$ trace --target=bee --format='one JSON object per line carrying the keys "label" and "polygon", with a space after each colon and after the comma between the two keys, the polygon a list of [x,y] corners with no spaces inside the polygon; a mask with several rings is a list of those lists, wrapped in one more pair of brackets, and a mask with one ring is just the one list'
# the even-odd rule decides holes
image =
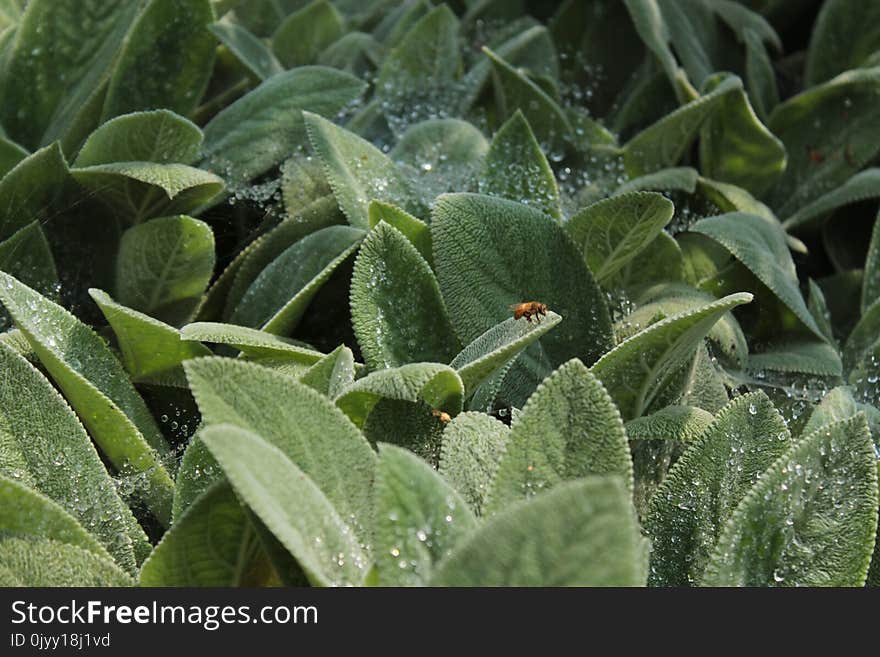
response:
{"label": "bee", "polygon": [[432,415],[440,420],[444,425],[451,421],[451,416],[447,413],[438,409],[432,409]]}
{"label": "bee", "polygon": [[530,324],[533,316],[536,322],[540,322],[541,316],[546,317],[547,313],[547,305],[543,303],[534,301],[509,305],[509,309],[513,312],[513,316],[515,320],[525,317]]}

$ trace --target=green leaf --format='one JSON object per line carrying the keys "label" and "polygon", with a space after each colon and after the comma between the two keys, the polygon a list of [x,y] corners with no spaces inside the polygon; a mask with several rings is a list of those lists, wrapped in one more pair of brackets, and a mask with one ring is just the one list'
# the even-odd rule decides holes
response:
{"label": "green leaf", "polygon": [[320,488],[348,524],[362,534],[370,525],[370,498],[375,466],[375,454],[360,432],[327,397],[290,377],[240,360],[221,358],[204,358],[186,362],[185,369],[205,426],[231,424],[259,434],[265,440],[279,449]]}
{"label": "green leaf", "polygon": [[184,215],[154,219],[128,229],[122,236],[116,263],[116,298],[122,304],[173,325],[180,325],[191,316],[213,273],[215,261],[214,235],[210,227],[203,222]]}
{"label": "green leaf", "polygon": [[493,327],[466,346],[449,364],[458,371],[467,393],[471,393],[517,357],[525,349],[561,322],[563,318],[549,310],[546,316],[535,322],[516,320],[511,317]]}
{"label": "green leaf", "polygon": [[355,365],[353,353],[348,347],[340,345],[337,349],[323,357],[308,369],[298,380],[333,400],[343,389],[354,381],[355,375]]}
{"label": "green leaf", "polygon": [[435,565],[450,554],[454,547],[477,526],[476,519],[463,498],[426,463],[408,451],[392,445],[381,444],[377,471],[375,513],[375,547],[379,584],[385,586],[414,586],[427,585]]}
{"label": "green leaf", "polygon": [[333,5],[326,0],[317,0],[289,15],[278,27],[272,37],[272,50],[284,67],[289,69],[314,63],[320,53],[343,35],[344,22],[343,18]]}
{"label": "green leaf", "polygon": [[[860,412],[864,414],[870,428],[880,427],[880,411],[871,405],[858,402],[853,395],[853,389],[848,386],[840,386],[829,390],[820,403],[816,406],[802,432],[804,436],[812,433],[828,425],[856,416]],[[880,435],[875,436],[875,442],[880,441]]]}
{"label": "green leaf", "polygon": [[266,558],[254,529],[248,520],[244,509],[227,482],[220,482],[211,487],[182,515],[178,517],[142,567],[139,580],[141,586],[256,586],[267,583]]}
{"label": "green leaf", "polygon": [[674,210],[673,204],[660,194],[652,192],[638,192],[624,195],[618,195],[590,205],[576,213],[566,224],[567,232],[581,248],[588,266],[600,284],[604,284],[615,274],[650,245],[672,218]]}
{"label": "green leaf", "polygon": [[415,362],[449,362],[461,348],[451,325],[436,279],[428,264],[404,235],[388,224],[381,224],[372,230],[362,246],[355,262],[352,278],[350,299],[353,328],[366,363],[372,369],[389,368]]}
{"label": "green leaf", "polygon": [[103,558],[110,558],[109,554],[99,542],[67,511],[48,497],[12,479],[0,474],[0,523],[3,539],[16,535],[47,539],[79,547]]}
{"label": "green leaf", "polygon": [[787,168],[768,197],[768,204],[775,209],[780,217],[789,217],[805,205],[841,185],[874,158],[880,150],[880,136],[874,128],[876,124],[876,99],[880,89],[880,66],[868,69],[848,71],[821,85],[808,89],[777,106],[769,120],[768,127],[784,144],[788,154]]}
{"label": "green leaf", "polygon": [[848,373],[853,371],[867,356],[880,335],[880,302],[876,302],[864,311],[862,316],[850,333],[845,345],[842,356],[843,366],[843,371]]}
{"label": "green leaf", "polygon": [[111,119],[102,125],[90,135],[80,150],[74,163],[76,167],[85,167],[122,162],[190,163],[196,159],[202,144],[202,133],[198,126],[169,110],[153,110],[128,114]]}
{"label": "green leaf", "polygon": [[369,569],[368,557],[353,533],[318,487],[281,451],[251,432],[231,425],[218,425],[202,429],[200,436],[222,467],[237,493],[295,558],[313,585],[361,585]]}
{"label": "green leaf", "polygon": [[113,70],[103,108],[102,120],[134,111],[163,107],[187,116],[196,108],[207,85],[213,69],[215,45],[214,37],[207,28],[213,20],[213,11],[209,0],[151,0],[133,24],[124,41]]}
{"label": "green leaf", "polygon": [[623,148],[624,165],[628,176],[634,177],[652,173],[677,164],[697,136],[704,123],[724,106],[729,95],[742,92],[742,81],[733,76],[724,80],[709,93],[699,97],[667,115],[629,140]]}
{"label": "green leaf", "polygon": [[134,586],[134,580],[112,562],[80,547],[51,540],[23,538],[8,538],[0,542],[0,587],[93,587]]}
{"label": "green leaf", "polygon": [[807,54],[805,70],[805,86],[812,86],[830,79],[842,72],[860,67],[872,54],[880,49],[880,8],[871,2],[860,2],[854,3],[843,0],[830,0],[822,5],[814,24]]}
{"label": "green leaf", "polygon": [[863,315],[867,314],[870,308],[880,300],[880,214],[879,212],[874,224],[865,264],[861,300],[861,310]]}
{"label": "green leaf", "polygon": [[223,191],[224,183],[219,177],[209,172],[182,164],[165,164],[146,162],[124,162],[70,169],[71,176],[89,192],[96,195],[129,224],[135,224],[151,217],[187,212],[201,207]]}
{"label": "green leaf", "polygon": [[[459,43],[459,22],[452,10],[442,3],[418,20],[383,61],[376,84],[377,95],[382,101],[392,128],[407,124],[413,120],[446,116],[450,109],[458,104],[462,88],[455,81],[461,65],[461,47]],[[425,80],[431,80],[430,84],[425,85]]]}
{"label": "green leaf", "polygon": [[221,174],[232,187],[242,185],[279,164],[307,140],[301,110],[306,110],[331,117],[361,95],[366,85],[347,73],[324,67],[298,67],[298,68],[272,77],[216,115],[204,128],[205,140],[201,167]]}
{"label": "green leaf", "polygon": [[462,410],[464,391],[462,382],[457,372],[449,366],[436,363],[413,363],[396,368],[379,370],[359,379],[343,390],[336,400],[337,404],[357,426],[363,426],[369,414],[380,400],[424,401],[432,408],[454,415]]}
{"label": "green leaf", "polygon": [[751,301],[752,295],[747,292],[730,295],[694,310],[683,312],[656,323],[627,339],[605,355],[592,368],[592,373],[600,379],[617,405],[623,418],[628,421],[643,415],[650,407],[656,396],[662,392],[669,394],[664,388],[684,364],[690,361],[696,348],[720,318],[735,307]]}
{"label": "green leaf", "polygon": [[755,112],[761,121],[765,122],[775,107],[779,104],[780,98],[774,67],[766,48],[758,32],[751,29],[745,29],[744,36],[746,51],[746,88],[749,99],[753,105]]}
{"label": "green leaf", "polygon": [[394,205],[375,200],[370,202],[368,210],[369,228],[373,229],[383,221],[397,230],[405,236],[429,265],[433,265],[433,250],[430,230],[427,224]]}
{"label": "green leaf", "polygon": [[320,352],[307,348],[288,339],[266,332],[229,324],[209,322],[197,322],[184,326],[181,330],[182,339],[188,340],[229,345],[236,348],[249,357],[262,358],[288,359],[310,367],[315,364],[324,356]]}
{"label": "green leaf", "polygon": [[122,3],[115,0],[84,0],[75,4],[59,5],[53,0],[35,0],[29,2],[16,34],[5,70],[3,90],[0,94],[0,121],[17,142],[30,149],[49,144],[57,139],[70,137],[80,125],[86,126],[83,134],[74,136],[74,141],[81,139],[98,124],[105,90],[117,53],[130,26],[141,7],[140,3]]}
{"label": "green leaf", "polygon": [[0,180],[0,239],[5,239],[17,231],[34,221],[46,221],[51,217],[54,203],[69,179],[68,168],[58,143],[34,152],[20,162]]}
{"label": "green leaf", "polygon": [[517,110],[521,110],[530,127],[534,130],[537,140],[552,151],[551,157],[563,151],[566,143],[574,133],[573,127],[562,108],[536,84],[509,63],[485,46],[482,51],[491,61],[496,104],[501,117],[505,119],[512,117]]}
{"label": "green leaf", "polygon": [[361,230],[347,226],[329,226],[296,241],[262,271],[247,290],[231,315],[230,322],[281,335],[290,333],[301,319],[313,297],[337,267],[357,249],[365,233]]}
{"label": "green leaf", "polygon": [[455,191],[461,191],[472,188],[475,178],[482,168],[490,146],[480,130],[470,123],[456,119],[430,119],[412,125],[402,134],[389,154],[392,160],[408,167],[413,188],[421,194],[423,204],[430,205],[439,194]]}
{"label": "green leaf", "polygon": [[514,505],[486,522],[458,547],[437,568],[431,581],[432,586],[641,586],[645,583],[644,545],[626,487],[615,477],[592,477],[584,480],[562,484],[547,493]]}
{"label": "green leaf", "polygon": [[750,354],[748,366],[751,371],[775,371],[804,373],[819,376],[826,376],[837,377],[842,375],[842,366],[840,357],[835,347],[825,341],[799,339],[774,343],[764,348],[763,352]]}
{"label": "green leaf", "polygon": [[472,194],[441,195],[435,206],[431,226],[438,280],[454,327],[463,344],[468,344],[511,316],[509,305],[529,301],[540,301],[565,319],[565,327],[548,333],[528,352],[533,362],[549,360],[551,368],[575,357],[591,364],[614,343],[605,298],[589,271],[578,249],[560,226],[538,211],[508,200]]}
{"label": "green leaf", "polygon": [[4,273],[0,272],[0,299],[33,348],[41,362],[83,421],[92,436],[112,464],[126,477],[136,477],[138,493],[144,496],[150,509],[162,523],[168,523],[173,483],[161,461],[168,453],[168,447],[146,405],[129,381],[123,367],[104,343],[91,329],[65,310]]}
{"label": "green leaf", "polygon": [[623,194],[640,191],[680,191],[692,194],[696,189],[699,174],[696,169],[689,167],[674,167],[659,170],[630,180],[617,188],[613,195],[617,196]]}
{"label": "green leaf", "polygon": [[824,341],[824,336],[809,311],[800,292],[796,269],[786,244],[783,230],[759,216],[738,212],[703,219],[691,226],[690,230],[707,236],[721,245],[743,264],[785,304],[811,332]]}
{"label": "green leaf", "polygon": [[806,231],[817,228],[819,224],[835,210],[844,206],[875,198],[880,197],[880,168],[869,168],[854,175],[835,188],[803,206],[783,222],[783,227],[790,231]]}
{"label": "green leaf", "polygon": [[261,81],[283,72],[284,68],[265,44],[244,27],[230,20],[224,19],[207,26],[211,33],[235,55],[237,59]]}
{"label": "green leaf", "polygon": [[760,475],[791,446],[791,436],[782,417],[764,393],[756,392],[736,398],[720,411],[715,420],[697,440],[691,444],[671,470],[652,498],[644,525],[653,543],[651,561],[651,584],[662,586],[682,586],[699,582],[727,520]]}
{"label": "green leaf", "polygon": [[134,382],[187,387],[181,366],[184,361],[193,358],[213,355],[210,350],[197,342],[183,340],[178,330],[151,317],[116,302],[102,290],[90,288],[89,293],[101,310],[116,335],[125,368]]}
{"label": "green leaf", "polygon": [[407,182],[391,159],[374,146],[360,137],[316,115],[306,112],[305,121],[310,143],[323,165],[326,176],[339,205],[352,226],[365,229],[369,226],[368,209],[371,200],[386,201],[405,209],[412,209],[412,192]]}
{"label": "green leaf", "polygon": [[[11,237],[0,243],[0,270],[12,275],[31,287],[48,296],[56,296],[60,286],[54,258],[45,234],[38,222],[34,222],[16,231]],[[0,314],[0,327],[5,323],[5,317]]]}
{"label": "green leaf", "polygon": [[623,289],[632,296],[636,296],[646,288],[653,286],[659,282],[677,283],[684,281],[685,277],[684,269],[685,265],[683,253],[676,240],[667,232],[661,231],[651,243],[645,248],[645,252],[652,254],[650,259],[634,259],[625,264],[607,285],[609,289]]}
{"label": "green leaf", "polygon": [[506,121],[494,136],[486,158],[485,169],[479,190],[486,194],[510,199],[535,208],[558,220],[562,217],[559,192],[554,174],[523,113],[518,108],[511,118]]}
{"label": "green leaf", "polygon": [[0,347],[0,363],[6,375],[0,386],[0,472],[38,491],[59,505],[85,526],[127,572],[135,572],[138,564],[150,549],[146,536],[120,497],[82,425],[47,379],[21,357],[5,347]]}
{"label": "green leaf", "polygon": [[0,137],[0,179],[16,166],[17,164],[28,156],[29,152],[14,142],[4,137]]}
{"label": "green leaf", "polygon": [[827,426],[803,438],[767,470],[738,506],[726,524],[706,569],[702,584],[715,586],[863,586],[870,562],[877,525],[877,467],[873,444],[864,417],[858,416]]}
{"label": "green leaf", "polygon": [[[757,118],[741,82],[735,91],[725,94],[721,102],[701,126],[700,155],[701,171],[705,176],[743,187],[756,195],[762,195],[772,187],[775,181],[785,169],[787,160],[785,147]],[[708,79],[706,85],[709,90],[722,88],[727,78],[722,73]]]}
{"label": "green leaf", "polygon": [[618,474],[628,489],[632,490],[632,463],[621,417],[611,398],[600,383],[579,360],[573,359],[559,368],[543,382],[529,399],[513,425],[484,506],[485,514],[496,513],[517,500],[533,496],[564,481],[595,474]]}
{"label": "green leaf", "polygon": [[444,477],[462,496],[477,514],[481,514],[482,507],[509,439],[510,430],[505,424],[486,414],[477,412],[463,412],[447,424],[443,432],[439,471]]}

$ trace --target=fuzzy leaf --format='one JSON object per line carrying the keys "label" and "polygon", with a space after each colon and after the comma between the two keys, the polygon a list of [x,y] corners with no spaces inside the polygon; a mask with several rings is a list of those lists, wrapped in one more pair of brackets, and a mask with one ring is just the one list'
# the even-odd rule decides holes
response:
{"label": "fuzzy leaf", "polygon": [[613,474],[621,477],[628,489],[632,490],[632,464],[623,424],[617,409],[602,385],[581,362],[575,359],[561,366],[542,383],[524,406],[522,413],[513,424],[484,507],[486,514],[496,513],[515,501],[535,495],[564,481],[595,474]]}
{"label": "fuzzy leaf", "polygon": [[342,35],[344,23],[343,18],[333,5],[326,0],[316,0],[298,11],[293,12],[279,25],[272,37],[272,50],[284,67],[289,69],[314,63],[320,53]]}
{"label": "fuzzy leaf", "polygon": [[230,52],[261,81],[283,72],[284,68],[267,46],[244,27],[232,21],[225,19],[208,25],[208,29]]}
{"label": "fuzzy leaf", "polygon": [[354,357],[350,348],[340,345],[337,349],[323,357],[308,369],[298,380],[333,400],[343,389],[354,381],[355,375],[355,366]]}
{"label": "fuzzy leaf", "polygon": [[318,487],[281,451],[252,432],[230,425],[218,425],[202,429],[200,436],[222,467],[236,492],[295,558],[314,586],[361,585],[369,568],[368,558],[353,533]]}
{"label": "fuzzy leaf", "polygon": [[194,310],[213,273],[215,261],[214,235],[210,227],[203,222],[184,215],[155,219],[128,229],[121,238],[116,268],[116,298],[122,304],[173,325],[184,323]]}
{"label": "fuzzy leaf", "polygon": [[450,323],[437,281],[430,267],[404,235],[388,224],[379,224],[366,238],[355,261],[350,298],[353,328],[366,363],[372,369],[389,368],[415,362],[450,362],[461,347]]}
{"label": "fuzzy leaf", "polygon": [[875,52],[880,49],[880,7],[871,2],[861,2],[853,3],[846,0],[830,0],[822,5],[814,24],[807,54],[805,72],[805,86],[812,86],[830,79],[842,72],[860,67]]}
{"label": "fuzzy leaf", "polygon": [[880,213],[877,214],[865,262],[861,301],[861,311],[863,315],[867,314],[870,308],[880,301]]}
{"label": "fuzzy leaf", "polygon": [[724,525],[736,507],[760,476],[791,444],[791,436],[782,417],[764,393],[756,392],[739,397],[728,404],[699,438],[689,446],[652,497],[645,525],[653,544],[651,563],[651,583],[661,586],[682,586],[699,582]]}
{"label": "fuzzy leaf", "polygon": [[[0,243],[0,269],[47,296],[56,296],[59,288],[58,274],[55,261],[44,231],[37,221],[18,230],[10,237]],[[6,325],[5,313],[0,312],[0,326]]]}
{"label": "fuzzy leaf", "polygon": [[874,198],[880,197],[880,168],[870,168],[857,173],[835,188],[802,207],[783,222],[783,228],[792,231],[814,229],[826,217],[835,210],[844,206]]}
{"label": "fuzzy leaf", "polygon": [[477,527],[476,519],[463,498],[426,463],[408,451],[392,445],[381,444],[376,483],[376,521],[375,538],[379,584],[385,586],[413,586],[426,585],[436,564],[448,556],[457,544]]}
{"label": "fuzzy leaf", "polygon": [[0,587],[96,587],[133,586],[135,581],[110,560],[77,546],[47,539],[9,538],[0,542]]}
{"label": "fuzzy leaf", "polygon": [[369,227],[371,231],[383,221],[397,230],[405,236],[429,265],[433,265],[433,252],[431,236],[429,226],[422,221],[394,205],[375,200],[370,202],[368,210]]}
{"label": "fuzzy leaf", "polygon": [[31,154],[22,160],[0,180],[0,240],[5,239],[34,221],[42,222],[50,218],[55,200],[69,179],[69,173],[64,157],[58,144],[53,144]]}
{"label": "fuzzy leaf", "polygon": [[315,364],[324,356],[320,352],[307,348],[288,339],[254,329],[229,324],[209,322],[197,322],[184,326],[181,330],[182,339],[188,340],[229,345],[236,348],[249,357],[286,359],[310,366]]}
{"label": "fuzzy leaf", "polygon": [[864,417],[860,415],[827,426],[801,439],[769,468],[741,502],[727,522],[706,569],[702,584],[712,586],[863,586],[869,565],[877,526],[877,467],[873,444]]}
{"label": "fuzzy leaf", "polygon": [[432,586],[644,586],[644,546],[626,487],[615,477],[591,477],[583,480],[561,484],[547,493],[513,505],[484,524],[453,551],[437,568],[431,581]]}
{"label": "fuzzy leaf", "polygon": [[640,191],[681,191],[691,194],[695,192],[700,172],[690,167],[674,167],[666,168],[634,178],[623,184],[614,192],[614,196]]}
{"label": "fuzzy leaf", "polygon": [[697,309],[678,314],[656,323],[627,339],[605,355],[592,368],[592,373],[600,379],[617,405],[626,421],[637,418],[650,408],[652,402],[685,363],[690,361],[696,348],[719,319],[734,307],[751,301],[752,295],[748,293],[738,293],[726,297]]}

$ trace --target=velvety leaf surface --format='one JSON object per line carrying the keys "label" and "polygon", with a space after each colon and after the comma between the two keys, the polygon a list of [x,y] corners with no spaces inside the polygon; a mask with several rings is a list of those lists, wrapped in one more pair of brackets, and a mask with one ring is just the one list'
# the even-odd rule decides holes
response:
{"label": "velvety leaf surface", "polygon": [[133,586],[135,581],[110,560],[76,546],[51,540],[22,538],[10,538],[0,542],[0,585],[7,587],[96,587]]}

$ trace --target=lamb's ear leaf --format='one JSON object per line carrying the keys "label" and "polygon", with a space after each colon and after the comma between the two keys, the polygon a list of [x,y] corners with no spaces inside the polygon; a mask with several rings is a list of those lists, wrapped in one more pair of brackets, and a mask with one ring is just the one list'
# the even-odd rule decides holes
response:
{"label": "lamb's ear leaf", "polygon": [[394,161],[408,166],[414,189],[420,193],[422,204],[430,205],[439,194],[455,191],[465,191],[474,187],[476,177],[483,167],[490,145],[479,129],[465,120],[451,119],[430,119],[411,125],[401,136],[389,154]]}
{"label": "lamb's ear leaf", "polygon": [[115,333],[125,367],[134,382],[187,387],[181,364],[187,359],[213,355],[210,350],[198,342],[184,340],[177,329],[151,317],[116,302],[102,290],[91,288],[89,292]]}
{"label": "lamb's ear leaf", "polygon": [[485,169],[480,185],[480,192],[515,200],[533,207],[558,220],[562,217],[559,191],[555,176],[522,111],[518,110],[505,122],[494,136],[486,156]]}
{"label": "lamb's ear leaf", "polygon": [[205,426],[227,423],[257,433],[291,459],[320,488],[337,510],[359,533],[369,526],[371,489],[375,465],[375,455],[363,435],[326,396],[291,377],[239,359],[213,357],[187,361],[184,366]]}
{"label": "lamb's ear leaf", "polygon": [[844,346],[842,357],[843,363],[843,371],[847,374],[851,373],[865,358],[870,351],[880,335],[880,297],[871,306],[864,310],[861,317],[850,333]]}
{"label": "lamb's ear leaf", "polygon": [[877,304],[880,299],[880,213],[877,214],[866,258],[862,288],[861,304],[862,316],[866,315],[871,307]]}
{"label": "lamb's ear leaf", "polygon": [[128,229],[122,236],[117,259],[115,297],[121,304],[176,326],[185,322],[195,309],[212,276],[215,262],[215,248],[213,231],[206,223],[188,216],[181,215],[154,219]]}
{"label": "lamb's ear leaf", "polygon": [[197,107],[208,84],[214,66],[215,40],[207,27],[214,19],[210,0],[151,0],[135,20],[124,41],[114,64],[103,108],[102,121],[132,111],[165,107],[186,116]]}
{"label": "lamb's ear leaf", "polygon": [[864,414],[875,442],[880,444],[880,410],[871,405],[856,400],[853,393],[853,388],[846,386],[839,386],[827,392],[821,401],[814,409],[802,431],[805,436],[830,424],[853,417],[860,412]]}
{"label": "lamb's ear leaf", "polygon": [[791,436],[782,417],[764,393],[757,392],[744,395],[730,402],[696,441],[691,444],[671,470],[652,498],[645,521],[645,527],[652,540],[651,583],[662,586],[682,586],[699,582],[711,554],[727,520],[759,476],[791,446]]}
{"label": "lamb's ear leaf", "polygon": [[352,226],[363,229],[369,228],[369,203],[373,200],[389,202],[407,210],[417,210],[411,186],[395,163],[383,152],[359,136],[315,114],[304,112],[305,122],[310,144],[323,165],[325,174],[339,206]]}
{"label": "lamb's ear leaf", "polygon": [[273,573],[264,551],[260,548],[259,539],[247,516],[246,511],[226,480],[214,484],[198,498],[186,512],[179,516],[143,565],[139,579],[140,586],[250,586],[271,585]]}
{"label": "lamb's ear leaf", "polygon": [[414,402],[423,401],[434,409],[456,415],[462,410],[464,391],[461,379],[456,371],[449,366],[437,363],[413,363],[396,368],[379,370],[353,382],[350,386],[344,388],[336,400],[337,404],[357,426],[362,426],[377,403],[384,399]]}
{"label": "lamb's ear leaf", "polygon": [[298,380],[332,399],[339,395],[342,389],[352,383],[355,377],[355,365],[353,353],[348,347],[341,345],[319,360],[300,376]]}
{"label": "lamb's ear leaf", "polygon": [[90,135],[78,153],[74,163],[77,168],[120,162],[190,163],[197,158],[203,140],[202,133],[198,126],[187,119],[169,110],[160,110],[136,112],[116,117],[103,124]]}
{"label": "lamb's ear leaf", "polygon": [[732,77],[723,81],[709,93],[690,102],[669,114],[631,138],[623,148],[624,163],[627,174],[631,177],[642,176],[676,165],[699,133],[701,127],[724,103],[728,95],[742,89],[742,83],[738,78]]}
{"label": "lamb's ear leaf", "polygon": [[827,342],[813,339],[792,339],[769,344],[763,352],[750,354],[747,368],[753,372],[768,371],[798,373],[824,377],[840,377],[842,373],[842,364],[840,356],[836,348]]}
{"label": "lamb's ear leaf", "polygon": [[645,584],[645,541],[641,536],[627,488],[617,477],[595,477],[563,483],[548,492],[513,505],[484,523],[466,539],[435,569],[431,584],[437,586],[641,586]]}
{"label": "lamb's ear leaf", "polygon": [[360,96],[367,85],[350,74],[326,67],[308,66],[298,68],[273,76],[217,114],[204,128],[205,142],[201,166],[222,175],[231,186],[243,185],[282,162],[307,140],[301,111],[305,110],[326,116],[333,116],[349,103]]}
{"label": "lamb's ear leaf", "polygon": [[699,178],[699,172],[691,167],[672,167],[658,170],[632,179],[623,184],[615,190],[613,196],[641,191],[653,191],[662,192],[679,191],[691,194],[695,192]]}
{"label": "lamb's ear leaf", "polygon": [[350,298],[352,325],[367,366],[374,370],[418,362],[450,362],[460,349],[460,344],[454,332],[436,279],[429,265],[402,233],[388,224],[380,223],[368,235],[361,247],[356,260],[352,277]]}
{"label": "lamb's ear leaf", "polygon": [[22,537],[13,537],[0,541],[0,586],[7,587],[100,587],[133,586],[136,582],[111,560],[74,545],[53,540]]}
{"label": "lamb's ear leaf", "polygon": [[375,200],[370,203],[368,210],[369,228],[374,229],[380,222],[384,222],[401,232],[412,244],[429,265],[433,266],[433,250],[430,229],[426,223],[394,205]]}
{"label": "lamb's ear leaf", "polygon": [[782,228],[767,221],[762,217],[745,213],[735,212],[703,219],[691,226],[690,230],[705,235],[724,247],[778,297],[783,304],[794,313],[801,322],[821,340],[826,339],[808,309],[800,291],[796,269],[785,240]]}
{"label": "lamb's ear leaf", "polygon": [[801,207],[787,218],[782,224],[785,229],[793,232],[800,231],[808,231],[817,229],[825,218],[835,210],[844,206],[874,198],[880,197],[880,168],[872,167],[859,172],[845,180],[845,182]]}
{"label": "lamb's ear leaf", "polygon": [[599,380],[579,361],[575,359],[561,366],[543,382],[529,399],[513,425],[484,506],[485,514],[496,513],[515,501],[537,494],[562,482],[591,475],[618,475],[628,490],[632,490],[632,463],[623,423],[616,407]]}
{"label": "lamb's ear leaf", "polygon": [[148,506],[159,521],[165,524],[169,521],[173,482],[162,461],[169,454],[169,448],[148,408],[131,383],[123,367],[100,337],[70,313],[5,273],[0,272],[0,299],[34,350],[42,364],[86,425],[92,437],[112,464],[126,476],[134,475],[144,478],[142,494]]}
{"label": "lamb's ear leaf", "polygon": [[477,514],[481,514],[483,502],[493,480],[510,434],[509,426],[482,412],[463,412],[448,423],[443,432],[439,471],[472,507]]}
{"label": "lamb's ear leaf", "polygon": [[714,586],[864,586],[876,535],[878,503],[877,463],[874,448],[865,418],[860,415],[828,425],[804,437],[770,466],[751,489],[727,521],[706,567],[701,584]]}
{"label": "lamb's ear leaf", "polygon": [[317,0],[290,14],[278,27],[272,36],[272,50],[284,67],[290,69],[314,63],[320,53],[339,38],[344,33],[344,19],[332,4],[326,0]]}
{"label": "lamb's ear leaf", "polygon": [[[743,187],[758,196],[762,195],[770,188],[785,169],[787,158],[785,147],[761,122],[755,114],[741,82],[737,90],[724,95],[724,99],[701,126],[700,151],[701,172],[708,177]],[[725,81],[724,74],[716,74],[706,81],[706,89],[719,88]]]}
{"label": "lamb's ear leaf", "polygon": [[[59,288],[59,281],[54,257],[43,228],[35,221],[18,230],[4,241],[0,241],[0,270],[10,274],[46,296],[56,296]],[[0,326],[5,325],[7,318],[0,311]]]}
{"label": "lamb's ear leaf", "polygon": [[780,100],[780,96],[777,84],[773,63],[759,34],[754,29],[745,29],[744,34],[746,53],[746,87],[749,98],[753,104],[755,112],[761,121],[765,122]]}
{"label": "lamb's ear leaf", "polygon": [[203,428],[199,435],[219,463],[236,492],[298,562],[312,584],[318,586],[345,585],[361,585],[369,569],[369,558],[360,545],[355,533],[345,522],[329,500],[310,478],[291,461],[286,454],[253,432],[227,423]]}
{"label": "lamb's ear leaf", "polygon": [[323,358],[324,354],[295,341],[256,329],[218,322],[194,322],[181,328],[182,339],[227,345],[237,349],[250,358],[257,360],[265,358],[289,360],[310,367]]}
{"label": "lamb's ear leaf", "polygon": [[457,370],[469,395],[497,372],[514,359],[525,349],[561,322],[563,318],[549,309],[546,315],[538,317],[533,321],[529,320],[509,318],[496,325],[474,340],[455,356],[450,365]]}
{"label": "lamb's ear leaf", "polygon": [[830,0],[822,5],[814,24],[807,53],[804,84],[808,87],[824,82],[845,71],[858,68],[875,52],[880,49],[880,34],[876,29],[876,25],[880,24],[880,9],[873,3],[851,3],[844,0]]}
{"label": "lamb's ear leaf", "polygon": [[29,155],[28,151],[13,141],[4,136],[0,136],[0,180],[19,163]]}
{"label": "lamb's ear leaf", "polygon": [[258,38],[243,26],[230,20],[220,20],[209,25],[209,30],[249,71],[261,81],[283,72],[284,68],[269,48]]}
{"label": "lamb's ear leaf", "polygon": [[0,181],[0,240],[6,239],[22,228],[35,221],[43,222],[52,216],[54,204],[62,191],[69,182],[69,170],[60,146],[56,143],[30,154],[15,165]]}
{"label": "lamb's ear leaf", "polygon": [[380,444],[375,489],[375,527],[373,539],[380,586],[412,586],[427,585],[436,564],[449,555],[453,548],[477,526],[476,518],[465,501],[432,467],[407,450],[389,444]]}
{"label": "lamb's ear leaf", "polygon": [[697,347],[719,319],[735,307],[751,301],[752,295],[748,293],[736,293],[698,308],[675,315],[650,326],[629,338],[602,357],[592,368],[591,372],[600,379],[617,405],[624,419],[628,421],[641,416],[648,408],[667,382],[692,358]]}
{"label": "lamb's ear leaf", "polygon": [[138,565],[152,548],[144,532],[118,493],[114,482],[107,472],[88,435],[73,412],[47,379],[22,357],[5,346],[0,346],[0,365],[6,376],[0,384],[0,423],[16,430],[5,434],[0,451],[1,472],[51,499],[89,529],[123,569],[130,573],[136,572]]}
{"label": "lamb's ear leaf", "polygon": [[571,123],[559,104],[534,82],[510,64],[485,46],[482,50],[491,62],[496,101],[501,118],[506,119],[513,116],[518,109],[523,111],[523,115],[534,132],[537,140],[555,153],[562,153],[568,141],[574,133]]}
{"label": "lamb's ear leaf", "polygon": [[530,301],[542,302],[565,319],[564,330],[551,331],[522,355],[511,371],[523,375],[525,358],[535,365],[539,381],[550,372],[540,363],[549,362],[551,369],[574,357],[591,364],[613,345],[613,334],[605,295],[595,281],[578,249],[561,226],[539,211],[509,200],[474,194],[449,194],[439,197],[435,205],[431,227],[437,276],[453,324],[462,342],[467,345],[510,316],[510,305]]}
{"label": "lamb's ear leaf", "polygon": [[364,231],[348,226],[329,226],[302,238],[290,246],[259,274],[244,294],[230,317],[230,322],[279,335],[289,335],[301,319],[313,297],[339,266],[356,251],[364,235]]}
{"label": "lamb's ear leaf", "polygon": [[[825,83],[808,89],[778,105],[771,115],[767,127],[784,142],[788,155],[788,166],[767,198],[768,203],[783,219],[788,219],[804,206],[841,185],[873,159],[880,150],[880,134],[872,128],[877,94],[880,89],[880,66],[847,71]],[[821,122],[822,129],[816,132],[816,121]]]}
{"label": "lamb's ear leaf", "polygon": [[566,230],[581,248],[590,269],[600,284],[605,284],[629,262],[650,245],[672,218],[674,210],[673,203],[660,194],[653,192],[636,192],[631,194],[618,195],[590,205],[576,213],[566,224]]}

